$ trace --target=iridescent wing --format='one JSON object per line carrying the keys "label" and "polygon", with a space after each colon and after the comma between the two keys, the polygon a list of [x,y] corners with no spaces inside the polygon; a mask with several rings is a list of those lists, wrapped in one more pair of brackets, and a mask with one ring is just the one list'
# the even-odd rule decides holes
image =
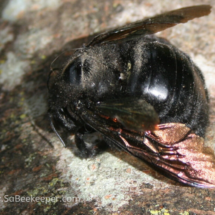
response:
{"label": "iridescent wing", "polygon": [[[133,130],[136,126],[129,125],[129,128],[121,122],[112,120],[112,124],[108,119],[112,119],[113,114],[109,111],[106,111],[95,114],[87,109],[82,112],[81,118],[85,121],[84,122],[104,135],[111,142],[120,148],[161,170],[169,177],[188,185],[204,188],[215,188],[215,157],[211,148],[204,147],[204,139],[193,133],[185,124],[177,123],[169,123],[156,125],[154,130],[146,130],[145,132],[141,132],[138,130]],[[127,112],[132,112],[131,106]],[[114,104],[112,103],[113,110],[115,110]],[[116,113],[120,116],[120,110]],[[119,116],[124,120],[124,114],[122,114],[123,117]],[[118,103],[115,107],[119,108]],[[102,105],[107,107],[110,105],[106,105]],[[109,116],[107,112],[111,113]]]}
{"label": "iridescent wing", "polygon": [[190,20],[203,16],[207,15],[210,13],[211,7],[210,5],[199,5],[197,6],[187,7],[176,10],[175,10],[158,15],[151,18],[148,18],[144,20],[136,22],[116,28],[106,32],[100,34],[93,39],[88,45],[88,46],[92,46],[103,43],[120,40],[128,40],[137,37],[149,34],[153,34],[166,29],[174,26],[181,23],[185,23]]}
{"label": "iridescent wing", "polygon": [[[149,149],[143,150],[138,148],[134,148],[131,144],[126,146],[133,155],[150,163],[164,171],[171,177],[180,182],[193,186],[205,188],[215,188],[215,157],[214,153],[212,149],[208,147],[204,147],[204,139],[199,136],[195,134],[187,127],[183,124],[177,123],[169,123],[165,124],[160,124],[157,130],[147,133],[143,143]],[[121,140],[125,141],[125,137]]]}
{"label": "iridescent wing", "polygon": [[121,123],[124,129],[132,130],[135,131],[139,132],[143,132],[146,130],[154,130],[156,126],[159,122],[159,119],[157,114],[153,107],[143,99],[123,98],[124,99],[111,100],[99,103],[96,108],[97,108],[102,116],[110,118],[110,120]]}

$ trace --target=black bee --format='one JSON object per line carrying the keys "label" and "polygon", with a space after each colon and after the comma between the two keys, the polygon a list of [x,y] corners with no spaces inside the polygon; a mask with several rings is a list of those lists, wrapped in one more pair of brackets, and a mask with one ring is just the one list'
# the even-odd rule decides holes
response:
{"label": "black bee", "polygon": [[53,120],[58,122],[69,131],[74,132],[76,144],[84,157],[96,155],[98,142],[95,138],[93,149],[88,147],[84,138],[87,133],[99,132],[105,137],[105,141],[116,146],[164,171],[171,177],[185,184],[201,187],[215,187],[214,154],[209,148],[203,148],[206,127],[208,123],[208,95],[202,73],[189,57],[166,40],[152,35],[155,33],[189,20],[209,14],[212,6],[206,5],[187,7],[172,11],[99,34],[86,46],[75,51],[73,55],[59,67],[52,66],[48,82],[49,94],[49,112],[52,128],[65,145],[54,126]]}

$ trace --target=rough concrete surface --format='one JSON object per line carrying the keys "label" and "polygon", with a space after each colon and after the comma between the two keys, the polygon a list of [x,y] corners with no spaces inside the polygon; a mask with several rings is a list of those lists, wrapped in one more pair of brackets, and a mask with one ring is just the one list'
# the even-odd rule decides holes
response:
{"label": "rough concrete surface", "polygon": [[[153,0],[149,1],[141,0],[87,0],[56,0],[52,1],[18,0],[0,1],[0,10],[1,14],[0,25],[0,123],[1,130],[0,139],[0,214],[153,214],[157,215],[164,214],[215,214],[215,191],[184,186],[167,178],[141,161],[125,153],[110,149],[94,158],[82,159],[77,156],[75,146],[71,148],[63,148],[60,142],[50,128],[47,113],[47,100],[48,94],[46,83],[50,65],[54,58],[63,52],[71,53],[73,49],[81,46],[88,41],[89,36],[111,27],[114,27],[177,8],[201,4],[208,4],[215,6],[215,0]],[[215,149],[215,71],[215,7],[209,16],[203,17],[161,32],[157,34],[166,38],[189,55],[201,69],[205,77],[211,100],[210,109],[210,125],[207,132],[205,144]]]}

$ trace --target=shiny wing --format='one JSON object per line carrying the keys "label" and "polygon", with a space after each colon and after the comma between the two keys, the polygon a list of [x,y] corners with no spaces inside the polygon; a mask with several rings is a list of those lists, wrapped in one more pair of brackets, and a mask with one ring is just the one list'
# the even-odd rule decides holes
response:
{"label": "shiny wing", "polygon": [[211,148],[205,147],[203,138],[193,133],[185,124],[173,123],[160,124],[156,126],[156,130],[146,131],[143,133],[125,129],[121,129],[121,128],[117,121],[110,124],[107,118],[102,117],[86,109],[86,110],[82,112],[82,119],[91,127],[105,135],[107,139],[120,148],[135,156],[147,162],[153,166],[165,172],[167,176],[185,184],[203,188],[215,188],[215,156]]}
{"label": "shiny wing", "polygon": [[131,39],[140,36],[149,34],[153,34],[166,29],[174,26],[180,23],[185,23],[190,20],[207,15],[210,13],[211,7],[210,5],[199,5],[197,6],[187,7],[176,10],[175,10],[158,15],[151,18],[147,18],[147,19],[122,26],[100,34],[93,39],[88,45],[89,46],[94,46],[94,45],[108,42],[113,41],[125,39]]}
{"label": "shiny wing", "polygon": [[[193,186],[204,188],[215,188],[215,157],[214,153],[212,149],[208,147],[204,147],[204,139],[197,135],[192,132],[186,125],[178,123],[169,123],[165,124],[160,124],[158,130],[151,132],[149,132],[143,142],[143,144],[150,150],[141,150],[137,148],[133,148],[132,145],[127,145],[127,147],[132,154],[137,157],[141,159],[145,160],[164,171],[171,177],[180,182]],[[125,141],[125,138],[122,139]]]}
{"label": "shiny wing", "polygon": [[139,132],[143,132],[146,130],[154,130],[156,126],[159,122],[159,119],[157,114],[153,107],[143,99],[123,98],[124,99],[111,100],[100,103],[96,105],[100,115],[110,119],[111,120],[120,123],[122,126],[122,128]]}

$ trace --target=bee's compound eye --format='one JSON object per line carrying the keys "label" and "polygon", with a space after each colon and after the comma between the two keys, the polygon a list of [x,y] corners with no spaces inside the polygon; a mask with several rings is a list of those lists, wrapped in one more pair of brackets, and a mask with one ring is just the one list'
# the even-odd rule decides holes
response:
{"label": "bee's compound eye", "polygon": [[77,61],[72,62],[65,70],[64,73],[64,80],[69,83],[72,84],[80,84],[81,78],[81,62]]}

